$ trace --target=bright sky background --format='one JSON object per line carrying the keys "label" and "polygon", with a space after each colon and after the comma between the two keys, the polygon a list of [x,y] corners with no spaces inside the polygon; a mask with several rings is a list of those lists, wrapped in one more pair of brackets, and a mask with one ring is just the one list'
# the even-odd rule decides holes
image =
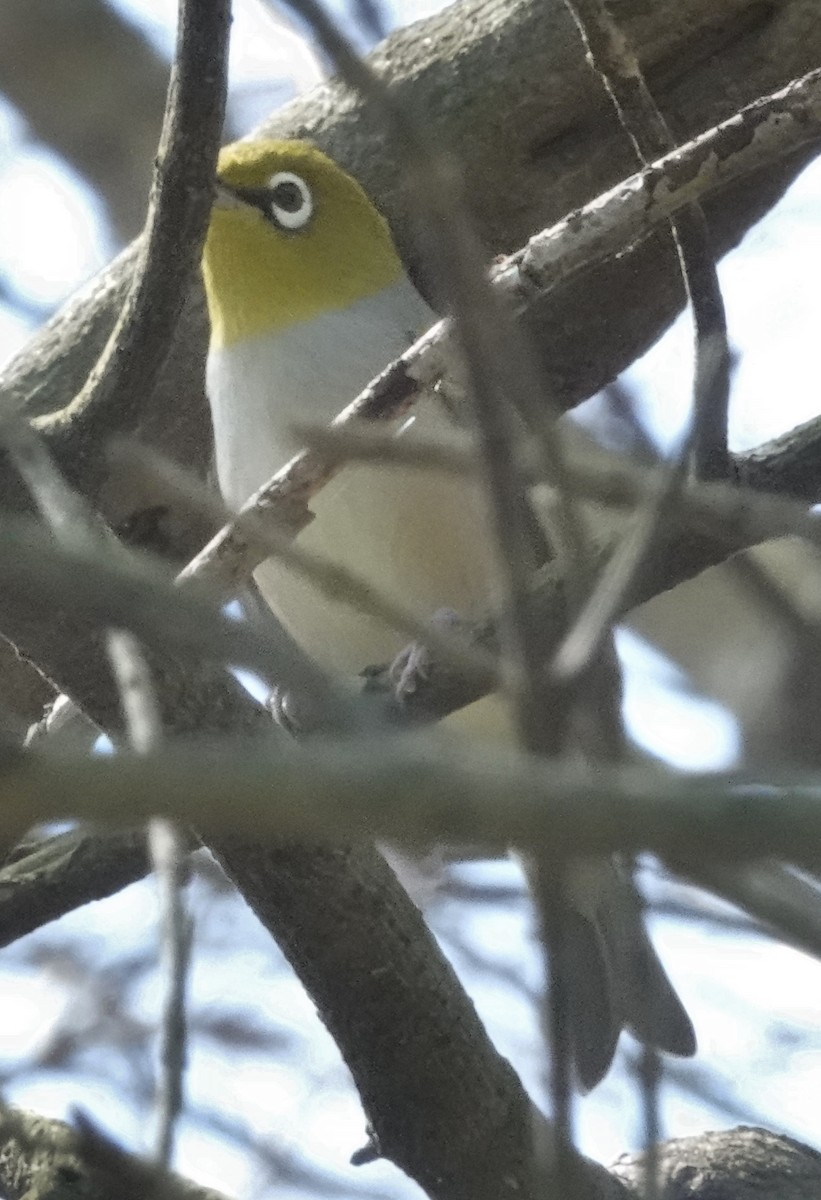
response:
{"label": "bright sky background", "polygon": [[[785,947],[729,932],[710,932],[689,920],[666,918],[654,922],[654,934],[699,1030],[701,1049],[695,1074],[665,1092],[664,1115],[667,1132],[684,1134],[746,1118],[762,1120],[821,1146],[815,1113],[821,1065],[821,966]],[[364,1141],[362,1117],[334,1048],[297,983],[281,974],[269,940],[236,903],[221,914],[220,979],[230,981],[233,1002],[251,1012],[271,986],[323,1088],[312,1092],[294,1061],[235,1055],[228,1061],[197,1051],[187,1080],[193,1101],[224,1106],[260,1133],[288,1141],[353,1187],[357,1182],[394,1196],[419,1193],[386,1164],[351,1173],[346,1159]],[[732,439],[735,449],[753,446],[819,411],[818,279],[821,275],[821,162],[806,171],[779,205],[719,267],[733,343],[741,357],[733,388]],[[54,153],[28,139],[23,118],[0,100],[0,277],[12,299],[0,305],[0,364],[21,347],[39,319],[106,263],[114,251],[97,199]],[[626,716],[635,739],[681,769],[708,769],[731,763],[738,749],[735,722],[716,705],[693,697],[678,669],[631,634],[622,633],[618,645],[627,665]],[[320,72],[315,58],[294,33],[278,29],[261,1],[236,2],[232,63],[235,123],[248,128],[275,102],[312,83]],[[51,970],[19,969],[22,951],[13,949],[2,957],[0,981],[4,1017],[0,1038],[0,1068],[6,1067],[45,1039],[72,992]],[[690,399],[691,332],[685,315],[627,377],[639,389],[646,423],[668,445],[680,429]],[[501,959],[531,987],[539,982],[524,900],[478,911],[452,902],[435,909],[436,926],[448,948],[448,929],[457,926],[473,946]],[[536,1094],[541,1094],[541,1063],[531,1004],[511,986],[492,985],[454,951],[454,959],[494,1037]],[[43,1078],[8,1087],[7,1098],[59,1117],[78,1102],[138,1148],[147,1134],[116,1088]],[[144,939],[157,920],[153,886],[143,883],[64,922],[65,929],[93,937],[102,959]],[[624,1072],[618,1072],[579,1108],[582,1146],[604,1160],[642,1139],[636,1102]],[[245,1159],[216,1136],[185,1125],[178,1168],[233,1195],[254,1194],[255,1181]],[[117,0],[117,5],[145,30],[164,54],[170,51],[175,8],[171,0]],[[391,25],[422,17],[440,6],[433,0],[394,0],[384,8]],[[210,954],[196,967],[192,989],[195,1005],[212,1002],[215,981]],[[699,1073],[711,1069],[719,1091],[712,1104],[693,1092]],[[516,884],[515,866],[482,867],[482,879]],[[155,1019],[159,997],[149,989],[141,999],[147,1019]],[[739,1115],[727,1117],[720,1105],[739,1105]]]}

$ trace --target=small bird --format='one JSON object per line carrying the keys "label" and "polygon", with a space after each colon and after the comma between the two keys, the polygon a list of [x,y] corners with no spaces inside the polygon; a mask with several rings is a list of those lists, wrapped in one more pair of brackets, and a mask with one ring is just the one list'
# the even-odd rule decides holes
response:
{"label": "small bird", "polygon": [[[207,373],[219,483],[227,503],[237,508],[301,448],[292,425],[327,422],[437,318],[406,274],[385,220],[352,177],[316,148],[304,142],[257,140],[226,146],[219,159],[217,196],[204,251],[203,271],[211,328]],[[357,463],[343,470],[313,501],[315,519],[300,536],[303,545],[351,569],[425,621],[445,608],[473,620],[493,609],[495,575],[485,497],[477,483],[441,473]],[[692,1026],[647,937],[635,898],[614,862],[581,862],[569,884],[571,947],[568,987],[574,1059],[579,1085],[588,1090],[607,1073],[622,1028],[631,1029],[662,1050],[687,1056],[696,1050]],[[350,676],[374,664],[393,660],[402,648],[402,637],[375,619],[335,603],[272,559],[254,573],[263,598],[289,631],[326,668]],[[470,437],[435,395],[418,403],[407,436],[470,446]]]}

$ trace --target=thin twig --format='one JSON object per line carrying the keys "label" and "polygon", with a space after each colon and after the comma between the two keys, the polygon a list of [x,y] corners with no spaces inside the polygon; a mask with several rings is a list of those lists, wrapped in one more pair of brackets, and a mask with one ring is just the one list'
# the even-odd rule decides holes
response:
{"label": "thin twig", "polygon": [[160,1022],[159,1055],[159,1075],[156,1104],[155,1161],[167,1167],[172,1161],[177,1127],[184,1103],[183,1080],[187,1060],[188,1030],[186,1001],[193,937],[193,923],[184,900],[184,889],[189,873],[187,847],[179,826],[171,821],[155,818],[149,823],[149,847],[159,888],[162,917],[161,949],[165,975],[165,992]]}
{"label": "thin twig", "polygon": [[[730,464],[727,440],[730,359],[725,312],[707,224],[702,207],[696,201],[680,210],[671,220],[670,226],[695,327],[695,368],[693,430],[693,457],[696,474],[705,479],[727,479]],[[647,85],[633,47],[606,7],[604,0],[565,0],[585,45],[590,64],[599,75],[615,107],[622,126],[632,142],[640,163],[645,166],[675,150],[676,142]]]}
{"label": "thin twig", "polygon": [[731,864],[705,860],[676,865],[670,859],[669,867],[685,880],[722,898],[760,923],[766,933],[778,932],[778,936],[803,952],[821,959],[821,931],[818,926],[817,915],[821,907],[821,890],[816,883],[795,874],[786,865],[774,861]]}
{"label": "thin twig", "polygon": [[[726,483],[703,483],[690,478],[679,495],[676,510],[670,516],[678,528],[726,536],[728,546],[750,546],[756,542],[797,535],[821,546],[821,518],[802,501],[772,491]],[[300,427],[307,443],[329,458],[368,462],[475,476],[477,467],[473,457],[459,449],[425,441],[386,437],[376,430],[341,427],[324,428]],[[582,498],[617,507],[632,507],[638,502],[654,495],[659,483],[657,471],[643,461],[618,455],[592,444],[568,455],[568,467],[575,490]],[[516,469],[529,484],[544,482],[544,470],[539,462],[523,456]]]}
{"label": "thin twig", "polygon": [[[671,229],[695,326],[695,372],[692,428],[670,467],[660,466],[658,487],[643,505],[554,660],[553,669],[559,678],[568,679],[585,670],[644,566],[683,485],[691,445],[698,476],[726,478],[728,473],[727,420],[730,357],[727,342],[725,313],[704,215],[697,202],[684,208],[671,221]],[[599,74],[642,164],[673,150],[674,140],[646,85],[635,54],[601,0],[565,0],[586,47],[589,61]]]}
{"label": "thin twig", "polygon": [[[811,773],[800,777],[772,777],[766,791],[750,775],[699,781],[674,780],[658,771],[609,771],[591,787],[589,778],[563,764],[548,764],[538,785],[527,762],[494,763],[494,778],[486,779],[483,761],[454,760],[404,742],[398,756],[381,747],[371,776],[366,769],[367,757],[351,746],[355,777],[348,783],[348,759],[334,761],[334,750],[320,742],[301,780],[290,752],[284,763],[283,794],[271,791],[270,780],[280,759],[246,744],[203,761],[198,750],[164,751],[155,757],[94,760],[35,755],[3,772],[4,822],[20,827],[61,816],[82,817],[109,824],[149,817],[160,808],[181,820],[202,818],[214,831],[228,823],[236,835],[319,838],[381,836],[413,845],[425,838],[471,842],[478,856],[504,852],[511,834],[530,840],[549,837],[555,827],[558,859],[568,851],[666,848],[676,871],[699,875],[699,884],[750,909],[789,942],[818,955],[821,945],[817,886],[774,862],[745,864],[744,859],[780,853],[812,870],[821,859],[821,812]],[[0,940],[4,945],[90,900],[101,899],[145,874],[148,866],[143,837],[128,831],[99,838],[75,833],[43,846],[0,872]],[[703,857],[706,844],[718,855],[714,871]],[[765,821],[758,843],[747,839]],[[230,811],[224,807],[226,793],[235,801]],[[426,796],[437,822],[431,828]],[[389,784],[392,804],[383,804]],[[742,804],[746,822],[737,822]],[[667,811],[675,825],[667,828]]]}
{"label": "thin twig", "polygon": [[[609,441],[613,441],[610,435],[611,424],[619,442],[627,441],[626,452],[647,465],[656,463],[660,456],[658,448],[644,426],[636,411],[634,389],[626,385],[624,379],[620,377],[614,380],[603,388],[600,397],[605,415],[605,428]],[[596,422],[601,429],[601,418]]]}
{"label": "thin twig", "polygon": [[4,816],[12,825],[69,817],[118,825],[163,815],[208,831],[306,839],[388,838],[412,846],[457,842],[501,851],[511,843],[549,847],[555,858],[650,850],[674,861],[702,863],[707,850],[721,863],[778,858],[812,869],[821,861],[821,797],[814,771],[743,772],[693,778],[677,777],[655,767],[604,766],[595,775],[580,765],[510,754],[476,743],[446,745],[434,738],[404,735],[397,738],[314,739],[310,755],[288,741],[270,750],[262,740],[230,741],[207,753],[202,746],[168,745],[156,754],[83,757],[24,754],[2,767]]}
{"label": "thin twig", "polygon": [[580,1196],[579,1181],[574,1170],[574,1102],[571,1048],[573,1044],[570,989],[568,985],[572,947],[568,944],[569,930],[563,914],[566,910],[566,860],[534,854],[525,863],[527,880],[538,923],[538,933],[544,952],[548,994],[542,996],[540,1005],[544,1035],[550,1050],[548,1081],[555,1135],[551,1160],[541,1162],[545,1190],[572,1200]]}
{"label": "thin twig", "polygon": [[[182,1079],[186,1050],[184,998],[192,933],[180,892],[187,851],[184,838],[171,822],[154,818],[149,824],[149,846],[160,885],[163,914],[163,946],[168,975],[168,986],[161,1025],[160,1053],[161,1077],[158,1108],[157,1161],[168,1166],[172,1154],[176,1122],[182,1106]],[[0,432],[14,463],[29,486],[41,512],[58,541],[68,549],[110,552],[117,560],[130,557],[79,494],[64,481],[41,436],[32,426],[9,420]],[[161,744],[162,724],[151,673],[138,640],[127,630],[116,628],[107,633],[107,648],[121,700],[126,728],[132,749],[140,755],[157,750]]]}
{"label": "thin twig", "polygon": [[816,69],[779,90],[746,106],[726,120],[689,141],[530,239],[526,247],[510,256],[494,274],[501,288],[519,294],[520,304],[526,307],[529,296],[543,298],[579,271],[634,246],[683,207],[703,199],[706,195],[782,158],[804,145],[821,140],[821,69]]}
{"label": "thin twig", "polygon": [[[161,1011],[158,1056],[159,1076],[156,1092],[155,1162],[167,1167],[172,1162],[177,1126],[183,1107],[183,1079],[187,1056],[187,1029],[186,996],[194,927],[184,902],[183,889],[188,877],[188,841],[175,822],[153,817],[148,826],[148,847],[159,890],[161,915],[160,949],[165,978],[165,992]],[[108,653],[120,694],[130,745],[136,754],[145,754],[158,750],[162,740],[162,723],[150,672],[139,643],[129,632],[118,630],[108,634]]]}
{"label": "thin twig", "polygon": [[[139,648],[140,636],[228,664],[244,665],[268,678],[272,673],[282,685],[308,697],[324,720],[351,728],[360,726],[365,714],[331,688],[328,679],[285,637],[275,644],[246,624],[239,624],[221,615],[210,598],[176,593],[165,575],[146,559],[124,548],[78,493],[62,479],[38,430],[10,419],[0,427],[0,437],[29,486],[42,513],[60,542],[55,548],[30,523],[11,520],[0,527],[0,539],[16,557],[15,587],[20,597],[31,596],[33,604],[50,595],[98,619],[101,625],[123,631],[115,640],[116,668],[123,671],[121,692],[127,721],[136,721],[138,746],[157,731],[159,718],[146,686],[147,668]],[[63,724],[77,711],[72,703],[58,698]]]}
{"label": "thin twig", "polygon": [[146,395],[153,390],[172,344],[180,314],[199,265],[211,209],[217,157],[224,121],[231,0],[181,0],[176,45],[145,230],[132,286],[105,349],[80,392],[64,409],[36,421],[42,429],[70,437],[78,413],[83,412],[84,437],[89,438],[89,422],[97,422],[100,445],[111,433],[133,427],[142,413]]}
{"label": "thin twig", "polygon": [[636,1072],[639,1084],[644,1122],[643,1171],[643,1185],[642,1200],[660,1200],[659,1179],[660,1175],[659,1144],[661,1137],[661,1128],[659,1106],[659,1089],[662,1077],[662,1064],[658,1049],[646,1042],[641,1045]]}
{"label": "thin twig", "polygon": [[[659,1191],[659,1143],[661,1139],[661,1121],[659,1101],[659,1091],[663,1076],[663,1065],[658,1047],[643,1039],[637,1065],[637,1070],[644,1126],[644,1157],[644,1189],[643,1200],[660,1200]],[[635,897],[639,911],[639,919],[643,921],[647,906],[641,890],[636,883],[636,861],[634,856],[627,861],[627,879]],[[645,986],[637,1000],[644,1005],[645,1011],[642,1015],[642,1026],[646,1028],[654,1026],[652,1007],[655,998],[650,988]]]}
{"label": "thin twig", "polygon": [[119,691],[129,744],[136,753],[147,753],[157,748],[162,738],[162,721],[150,670],[138,640],[127,630],[117,629],[109,632],[107,639],[108,656]]}
{"label": "thin twig", "polygon": [[9,415],[0,426],[0,439],[29,490],[38,511],[57,539],[69,548],[91,549],[104,546],[116,553],[119,543],[99,516],[80,493],[70,486],[64,478],[42,435],[31,425],[15,415]]}

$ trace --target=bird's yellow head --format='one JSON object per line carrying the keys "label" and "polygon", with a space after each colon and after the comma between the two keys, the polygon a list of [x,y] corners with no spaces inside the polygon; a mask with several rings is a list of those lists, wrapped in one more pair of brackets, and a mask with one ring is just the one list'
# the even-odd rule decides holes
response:
{"label": "bird's yellow head", "polygon": [[264,141],[237,142],[221,151],[218,166],[218,192],[204,249],[203,272],[210,316],[212,345],[228,345],[312,319],[323,312],[341,309],[396,282],[404,272],[385,221],[356,181],[316,148],[300,141]]}

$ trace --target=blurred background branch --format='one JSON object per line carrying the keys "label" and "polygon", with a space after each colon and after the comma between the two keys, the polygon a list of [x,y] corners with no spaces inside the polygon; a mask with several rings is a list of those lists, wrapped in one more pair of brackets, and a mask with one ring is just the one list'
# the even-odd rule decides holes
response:
{"label": "blurred background branch", "polygon": [[[144,35],[106,0],[77,0],[56,6],[45,0],[8,0],[0,14],[0,89],[24,116],[31,134],[61,154],[100,196],[117,243],[125,244],[142,229],[147,195],[165,102],[169,65]],[[62,100],[54,103],[55,90]]]}

